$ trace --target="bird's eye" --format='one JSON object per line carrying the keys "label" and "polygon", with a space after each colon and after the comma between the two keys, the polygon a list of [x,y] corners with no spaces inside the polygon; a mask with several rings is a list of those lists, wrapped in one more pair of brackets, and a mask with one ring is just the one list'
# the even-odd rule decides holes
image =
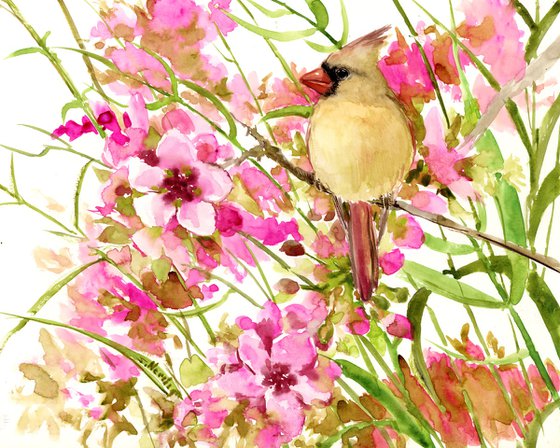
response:
{"label": "bird's eye", "polygon": [[349,71],[345,68],[336,68],[335,73],[337,80],[343,80],[349,77]]}

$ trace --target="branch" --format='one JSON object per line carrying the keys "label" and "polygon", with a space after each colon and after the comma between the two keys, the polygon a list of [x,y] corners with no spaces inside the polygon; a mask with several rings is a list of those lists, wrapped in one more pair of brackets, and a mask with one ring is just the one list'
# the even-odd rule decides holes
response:
{"label": "branch", "polygon": [[[540,254],[487,233],[477,231],[457,223],[446,217],[421,210],[405,202],[397,200],[388,203],[381,200],[370,201],[381,207],[390,207],[410,214],[454,231],[477,239],[486,241],[492,244],[521,255],[555,271],[560,273],[560,262],[554,258]],[[246,128],[248,135],[252,136],[258,143],[256,147],[251,149],[248,156],[243,156],[235,162],[242,161],[252,155],[259,157],[265,156],[277,163],[297,178],[321,191],[334,196],[333,192],[316,177],[314,173],[306,171],[292,164],[284,155],[281,149],[273,145],[254,128],[243,124]]]}

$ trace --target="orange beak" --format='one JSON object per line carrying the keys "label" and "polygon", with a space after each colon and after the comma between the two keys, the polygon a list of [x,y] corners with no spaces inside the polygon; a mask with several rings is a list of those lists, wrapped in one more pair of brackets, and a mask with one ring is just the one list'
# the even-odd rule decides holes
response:
{"label": "orange beak", "polygon": [[317,92],[322,95],[326,94],[332,87],[333,83],[326,71],[322,68],[318,68],[301,76],[300,81],[301,83]]}

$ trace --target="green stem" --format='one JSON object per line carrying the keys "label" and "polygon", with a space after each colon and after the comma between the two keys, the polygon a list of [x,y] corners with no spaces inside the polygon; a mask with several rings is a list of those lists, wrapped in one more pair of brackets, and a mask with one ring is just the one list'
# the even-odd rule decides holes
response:
{"label": "green stem", "polygon": [[46,44],[45,38],[41,38],[34,28],[27,22],[19,9],[12,0],[0,0],[7,4],[12,14],[24,27],[41,49],[43,53],[51,63],[65,84],[72,94],[81,105],[82,108],[101,137],[105,138],[105,133],[98,123],[89,105],[72,81],[70,76],[67,71],[63,67],[59,58]]}

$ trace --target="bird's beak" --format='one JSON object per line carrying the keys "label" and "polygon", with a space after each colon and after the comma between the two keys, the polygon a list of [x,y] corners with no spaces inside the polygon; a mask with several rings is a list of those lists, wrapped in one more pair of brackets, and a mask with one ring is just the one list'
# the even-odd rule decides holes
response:
{"label": "bird's beak", "polygon": [[326,94],[332,87],[333,83],[326,71],[322,68],[318,68],[314,70],[303,75],[300,79],[301,83],[317,92],[322,95]]}

